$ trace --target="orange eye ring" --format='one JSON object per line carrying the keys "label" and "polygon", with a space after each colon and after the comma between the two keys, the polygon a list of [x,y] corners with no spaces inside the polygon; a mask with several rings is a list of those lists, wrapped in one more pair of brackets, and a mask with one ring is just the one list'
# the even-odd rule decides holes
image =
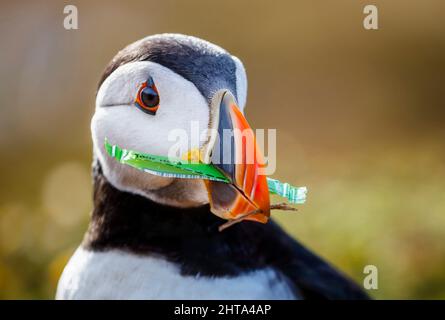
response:
{"label": "orange eye ring", "polygon": [[159,109],[159,105],[160,101],[159,94],[155,85],[151,77],[149,77],[147,81],[142,84],[139,89],[135,99],[135,105],[141,110],[151,115],[155,115],[157,110]]}

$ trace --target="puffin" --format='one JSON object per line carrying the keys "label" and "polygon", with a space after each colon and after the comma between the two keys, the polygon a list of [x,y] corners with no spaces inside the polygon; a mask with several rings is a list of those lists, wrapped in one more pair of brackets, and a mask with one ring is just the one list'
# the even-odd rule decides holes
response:
{"label": "puffin", "polygon": [[[93,147],[93,208],[89,225],[82,242],[66,265],[58,282],[56,299],[192,299],[231,300],[368,299],[367,294],[352,280],[287,234],[278,224],[264,214],[254,214],[220,232],[218,228],[230,218],[243,213],[249,205],[268,213],[269,199],[264,177],[249,168],[257,162],[245,167],[229,162],[215,161],[212,149],[220,148],[219,157],[229,148],[237,159],[245,157],[240,150],[215,138],[215,133],[249,127],[244,115],[247,93],[247,78],[245,69],[240,59],[218,46],[196,37],[179,34],[159,34],[146,37],[129,45],[117,53],[104,70],[97,89],[95,110],[91,123]],[[200,150],[225,174],[234,178],[233,183],[154,175],[120,163],[108,155],[104,147],[105,139],[129,149],[138,150],[151,154],[167,156],[173,145],[171,132],[177,130],[190,134],[194,127],[209,132],[205,139],[191,139],[190,148]],[[235,186],[240,174],[245,183]]]}

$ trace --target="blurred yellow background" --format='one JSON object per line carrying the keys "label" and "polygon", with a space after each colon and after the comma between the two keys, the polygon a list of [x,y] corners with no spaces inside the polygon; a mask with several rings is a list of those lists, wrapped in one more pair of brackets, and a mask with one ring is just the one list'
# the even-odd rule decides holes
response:
{"label": "blurred yellow background", "polygon": [[[94,109],[96,84],[106,64],[123,46],[147,35],[164,32],[177,32],[198,36],[220,45],[240,58],[246,66],[249,82],[247,117],[254,128],[277,128],[278,149],[276,178],[309,188],[309,200],[297,213],[275,212],[274,216],[296,237],[361,283],[365,264],[377,265],[379,272],[379,288],[369,293],[375,298],[445,298],[445,110],[443,89],[445,72],[445,2],[441,0],[411,1],[396,0],[278,1],[17,1],[0,3],[0,177],[0,298],[53,298],[59,273],[82,238],[91,208],[91,147],[89,121]],[[379,11],[379,31],[366,31],[362,25],[365,4],[377,4]],[[66,31],[63,27],[63,9],[66,4],[75,4],[79,11],[79,30]]]}

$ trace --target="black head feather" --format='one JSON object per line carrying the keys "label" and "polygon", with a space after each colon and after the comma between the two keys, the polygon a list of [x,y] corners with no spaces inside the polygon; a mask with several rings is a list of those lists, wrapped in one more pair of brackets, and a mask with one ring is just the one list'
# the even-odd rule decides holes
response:
{"label": "black head feather", "polygon": [[106,68],[99,82],[99,87],[110,74],[119,67],[127,63],[139,61],[149,61],[154,62],[166,67],[190,81],[194,84],[205,98],[210,101],[214,93],[220,89],[229,89],[237,98],[236,83],[236,65],[230,54],[223,49],[199,38],[177,34],[161,34],[144,38],[129,45],[122,50],[118,52]]}

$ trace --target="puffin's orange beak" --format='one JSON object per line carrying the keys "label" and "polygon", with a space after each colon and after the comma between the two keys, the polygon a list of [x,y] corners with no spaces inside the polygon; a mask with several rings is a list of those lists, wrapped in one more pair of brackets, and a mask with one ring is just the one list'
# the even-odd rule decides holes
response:
{"label": "puffin's orange beak", "polygon": [[230,220],[240,218],[247,214],[246,219],[266,223],[270,215],[270,207],[269,194],[266,176],[261,174],[260,169],[264,162],[261,152],[257,145],[253,131],[236,104],[235,98],[227,91],[220,96],[219,101],[212,119],[218,126],[214,132],[216,136],[212,149],[208,156],[211,163],[218,168],[230,179],[232,183],[227,183],[205,180],[209,196],[210,204],[212,213],[222,218]]}

